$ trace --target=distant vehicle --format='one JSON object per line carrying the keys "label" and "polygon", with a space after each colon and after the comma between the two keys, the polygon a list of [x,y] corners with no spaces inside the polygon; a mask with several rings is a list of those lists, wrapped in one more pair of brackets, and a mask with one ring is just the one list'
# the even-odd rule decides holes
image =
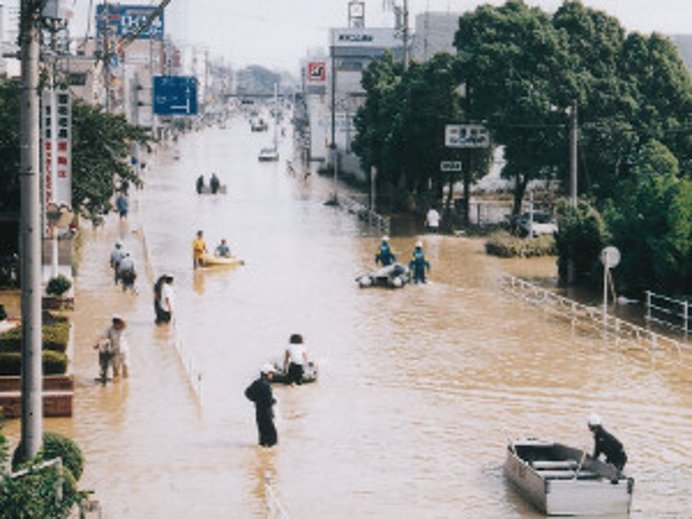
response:
{"label": "distant vehicle", "polygon": [[521,214],[514,222],[514,226],[521,236],[536,237],[542,235],[550,235],[555,234],[558,230],[558,226],[551,213],[535,211],[532,214],[528,212]]}
{"label": "distant vehicle", "polygon": [[258,158],[259,161],[279,161],[279,154],[277,149],[273,147],[266,147],[261,149]]}
{"label": "distant vehicle", "polygon": [[257,118],[252,120],[251,121],[251,129],[253,132],[257,132],[266,131],[268,128],[268,124],[261,118]]}

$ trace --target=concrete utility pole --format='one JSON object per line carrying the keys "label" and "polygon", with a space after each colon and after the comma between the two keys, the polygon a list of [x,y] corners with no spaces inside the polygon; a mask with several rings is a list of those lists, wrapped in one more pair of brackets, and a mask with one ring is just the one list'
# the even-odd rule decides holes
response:
{"label": "concrete utility pole", "polygon": [[409,48],[408,50],[409,32],[408,21],[409,17],[408,0],[403,0],[403,28],[402,32],[403,46],[403,64],[405,72],[408,68],[409,64]]}
{"label": "concrete utility pole", "polygon": [[[573,209],[577,209],[578,195],[577,183],[578,177],[577,173],[578,169],[578,123],[577,100],[573,99],[570,113],[570,205]],[[576,280],[576,268],[573,255],[574,251],[572,246],[569,247],[567,266],[567,284],[570,285],[574,284]]]}
{"label": "concrete utility pole", "polygon": [[571,207],[577,208],[578,191],[577,186],[578,178],[577,174],[578,168],[578,122],[577,101],[576,99],[572,101],[572,103],[570,114],[570,203]]}
{"label": "concrete utility pole", "polygon": [[20,175],[21,203],[20,220],[21,294],[22,348],[21,404],[22,408],[21,439],[22,458],[26,460],[34,458],[42,446],[42,327],[41,304],[41,223],[39,141],[39,118],[40,114],[39,93],[40,14],[42,2],[33,0],[22,0],[20,16],[21,73],[22,87],[20,114],[21,154]]}

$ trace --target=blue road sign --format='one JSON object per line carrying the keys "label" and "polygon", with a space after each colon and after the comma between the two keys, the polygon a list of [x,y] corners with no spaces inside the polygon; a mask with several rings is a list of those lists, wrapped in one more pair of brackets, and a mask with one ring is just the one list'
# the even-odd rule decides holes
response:
{"label": "blue road sign", "polygon": [[198,110],[197,95],[197,79],[193,76],[155,76],[153,79],[153,105],[154,113],[158,115],[196,115]]}
{"label": "blue road sign", "polygon": [[[103,5],[96,5],[96,26],[98,36],[103,35],[107,26],[109,35],[115,35],[119,37],[124,37],[135,32],[157,8],[153,6],[132,5],[106,4],[107,8]],[[162,11],[153,19],[151,23],[143,32],[138,35],[137,39],[149,39],[162,40],[164,35],[164,15]]]}

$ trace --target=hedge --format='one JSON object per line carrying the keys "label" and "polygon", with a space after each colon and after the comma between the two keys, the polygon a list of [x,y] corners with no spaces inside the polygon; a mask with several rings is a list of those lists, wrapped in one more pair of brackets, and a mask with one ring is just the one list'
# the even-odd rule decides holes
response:
{"label": "hedge", "polygon": [[[47,431],[43,433],[43,445],[36,461],[47,461],[59,457],[62,459],[63,466],[69,470],[75,481],[79,480],[83,472],[84,462],[84,457],[80,448],[72,439],[58,433]],[[19,458],[20,450],[18,446],[13,455],[12,462],[12,467],[15,471],[21,468],[21,464]]]}
{"label": "hedge", "polygon": [[[67,357],[64,353],[48,350],[43,351],[43,375],[60,375],[66,373],[69,361]],[[21,372],[21,352],[0,352],[0,376],[19,376]]]}
{"label": "hedge", "polygon": [[[70,328],[70,323],[66,320],[55,320],[55,321],[42,327],[42,342],[44,350],[50,350],[62,353],[66,351],[69,338]],[[22,331],[20,325],[0,335],[0,352],[17,352],[21,351],[21,341]]]}
{"label": "hedge", "polygon": [[502,257],[521,257],[526,258],[531,257],[556,255],[557,251],[555,243],[555,238],[551,235],[542,235],[536,238],[522,238],[511,235],[506,232],[500,232],[492,234],[485,244],[485,249],[488,254]]}

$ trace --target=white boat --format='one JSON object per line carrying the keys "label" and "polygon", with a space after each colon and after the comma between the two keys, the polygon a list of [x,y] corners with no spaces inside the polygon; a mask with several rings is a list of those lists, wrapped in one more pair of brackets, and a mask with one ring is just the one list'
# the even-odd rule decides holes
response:
{"label": "white boat", "polygon": [[550,441],[527,439],[508,443],[504,474],[523,496],[546,515],[557,516],[609,515],[620,516],[629,514],[634,486],[634,479],[618,473],[613,466],[593,458],[581,450]]}
{"label": "white boat", "polygon": [[273,147],[266,147],[262,148],[258,156],[258,161],[279,161],[279,154],[277,149]]}

